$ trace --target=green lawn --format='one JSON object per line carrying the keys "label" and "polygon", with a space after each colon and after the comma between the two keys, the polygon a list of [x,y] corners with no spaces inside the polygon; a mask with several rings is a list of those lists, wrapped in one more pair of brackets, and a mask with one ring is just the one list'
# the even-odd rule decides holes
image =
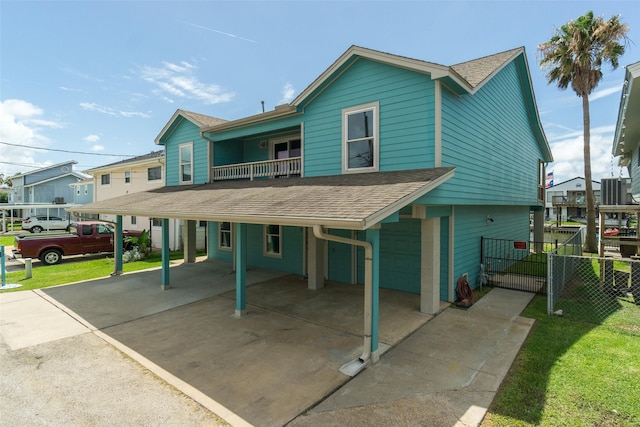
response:
{"label": "green lawn", "polygon": [[483,423],[482,427],[508,426],[640,426],[640,306],[620,300],[621,308],[599,323],[579,322],[560,317],[547,316],[546,297],[537,296],[522,315],[536,320],[531,332],[513,365]]}
{"label": "green lawn", "polygon": [[[9,284],[21,284],[21,287],[9,289],[0,292],[11,292],[36,289],[63,284],[109,276],[114,271],[114,263],[112,255],[91,256],[81,260],[77,258],[64,258],[60,264],[51,266],[43,266],[38,263],[33,263],[32,278],[26,279],[24,270],[8,273],[5,282]],[[144,260],[123,264],[123,272],[131,272],[161,266],[161,253],[153,253]],[[3,236],[0,239],[0,245],[13,246],[13,237]],[[178,260],[183,258],[183,252],[170,252],[170,260]]]}

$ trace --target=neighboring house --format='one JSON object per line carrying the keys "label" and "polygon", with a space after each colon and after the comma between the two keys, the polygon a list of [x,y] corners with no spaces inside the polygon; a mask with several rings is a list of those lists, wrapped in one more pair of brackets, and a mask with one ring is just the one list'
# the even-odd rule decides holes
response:
{"label": "neighboring house", "polygon": [[61,163],[37,169],[30,172],[20,173],[11,177],[13,184],[9,197],[9,203],[17,205],[41,205],[37,207],[23,208],[22,217],[38,214],[47,214],[66,217],[67,213],[63,207],[45,206],[52,205],[60,205],[73,203],[74,197],[73,190],[70,185],[89,178],[87,175],[74,171],[72,166],[78,163],[74,160]]}
{"label": "neighboring house", "polygon": [[[572,219],[577,220],[586,218],[586,183],[584,177],[576,177],[546,189],[545,214],[545,219],[551,221],[568,221]],[[592,181],[592,185],[595,201],[600,202],[600,182],[596,181]]]}
{"label": "neighboring house", "polygon": [[[164,150],[159,150],[146,154],[98,167],[85,171],[93,177],[91,187],[93,191],[91,201],[101,201],[124,195],[146,191],[164,186]],[[151,233],[152,247],[161,248],[161,232],[159,220],[148,216],[130,215],[123,218],[123,225],[125,229],[136,230],[147,230]],[[176,250],[181,248],[180,229],[182,222],[174,219],[171,223],[170,240],[170,250]],[[100,214],[100,219],[108,221],[115,221],[115,215]],[[200,247],[204,249],[204,228],[200,233]],[[83,187],[81,193],[86,191],[89,187]]]}
{"label": "neighboring house", "polygon": [[92,176],[84,180],[75,182],[70,184],[73,192],[73,203],[80,205],[90,203],[94,201],[94,180]]}
{"label": "neighboring house", "polygon": [[[209,220],[208,257],[236,264],[236,315],[242,315],[246,303],[244,291],[246,265],[288,272],[307,277],[310,290],[322,287],[325,279],[348,283],[365,283],[365,301],[371,301],[371,341],[371,352],[377,352],[377,287],[420,294],[420,311],[432,314],[440,310],[440,300],[455,301],[455,281],[466,273],[472,286],[479,284],[481,236],[528,241],[530,211],[534,211],[534,232],[541,235],[544,216],[545,163],[554,161],[539,118],[524,47],[450,66],[446,66],[355,46],[351,47],[289,104],[264,113],[231,121],[207,118],[216,123],[200,125],[187,117],[192,114],[178,110],[155,140],[166,149],[166,187],[140,195],[120,197],[80,207],[81,211],[109,213],[119,217],[150,211],[157,217],[186,219],[185,241],[192,242],[196,220]],[[185,260],[193,250],[191,243],[185,246]]]}
{"label": "neighboring house", "polygon": [[627,66],[622,91],[613,145],[612,154],[615,156],[620,156],[618,165],[627,167],[629,175],[631,179],[631,191],[634,201],[640,201],[640,120],[638,119],[640,116],[640,62],[635,63]]}

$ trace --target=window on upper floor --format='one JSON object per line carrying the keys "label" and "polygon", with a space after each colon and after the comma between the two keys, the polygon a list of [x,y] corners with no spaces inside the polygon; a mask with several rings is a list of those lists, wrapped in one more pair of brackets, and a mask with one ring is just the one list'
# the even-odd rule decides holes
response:
{"label": "window on upper floor", "polygon": [[192,143],[187,143],[179,145],[179,180],[181,184],[191,184],[193,181],[193,147]]}
{"label": "window on upper floor", "polygon": [[343,130],[343,173],[364,172],[377,171],[379,168],[379,142],[378,127],[379,105],[377,102],[368,104],[342,110]]}
{"label": "window on upper floor", "polygon": [[79,195],[80,195],[80,188],[78,185],[76,188],[76,194]]}
{"label": "window on upper floor", "polygon": [[106,186],[106,185],[110,185],[110,174],[102,174],[101,177],[101,185]]}
{"label": "window on upper floor", "polygon": [[265,238],[264,245],[264,253],[266,256],[277,257],[282,257],[282,248],[281,244],[282,240],[282,227],[279,225],[264,225],[264,234]]}
{"label": "window on upper floor", "polygon": [[88,195],[88,187],[86,184],[84,187],[84,194],[87,195]]}
{"label": "window on upper floor", "polygon": [[131,171],[129,170],[124,172],[124,183],[126,184],[130,184],[131,182]]}
{"label": "window on upper floor", "polygon": [[232,245],[232,231],[230,222],[218,222],[219,230],[218,248],[222,250],[231,250],[233,246]]}
{"label": "window on upper floor", "polygon": [[162,178],[162,173],[161,166],[155,166],[157,167],[153,167],[147,168],[147,180],[150,181],[154,181],[161,180]]}

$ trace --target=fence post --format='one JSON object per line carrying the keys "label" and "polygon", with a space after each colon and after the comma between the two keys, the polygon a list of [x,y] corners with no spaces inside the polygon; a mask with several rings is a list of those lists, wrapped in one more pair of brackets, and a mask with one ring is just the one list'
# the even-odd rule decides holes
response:
{"label": "fence post", "polygon": [[548,315],[551,315],[553,312],[554,303],[553,298],[554,298],[553,293],[553,260],[552,255],[549,251],[547,254],[547,307]]}
{"label": "fence post", "polygon": [[613,260],[610,256],[606,256],[602,262],[601,269],[601,281],[604,292],[613,292]]}
{"label": "fence post", "polygon": [[640,256],[632,256],[631,267],[631,292],[633,296],[635,305],[640,305]]}

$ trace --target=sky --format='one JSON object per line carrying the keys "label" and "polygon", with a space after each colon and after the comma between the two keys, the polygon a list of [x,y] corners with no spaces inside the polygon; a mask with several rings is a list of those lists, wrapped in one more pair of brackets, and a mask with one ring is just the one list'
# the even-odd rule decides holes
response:
{"label": "sky", "polygon": [[627,48],[617,70],[603,66],[604,77],[590,97],[592,176],[594,180],[629,175],[611,155],[625,66],[640,61],[640,2],[626,1],[328,1],[0,1],[0,174],[8,176],[75,159],[77,172],[162,149],[153,142],[178,108],[229,120],[261,113],[263,101],[267,111],[294,99],[352,45],[428,61],[446,66],[524,46],[540,117],[555,160],[546,169],[553,172],[556,184],[584,174],[582,103],[575,93],[547,83],[545,72],[540,67],[537,46],[550,38],[558,27],[590,10],[606,19],[618,14],[629,27]]}

